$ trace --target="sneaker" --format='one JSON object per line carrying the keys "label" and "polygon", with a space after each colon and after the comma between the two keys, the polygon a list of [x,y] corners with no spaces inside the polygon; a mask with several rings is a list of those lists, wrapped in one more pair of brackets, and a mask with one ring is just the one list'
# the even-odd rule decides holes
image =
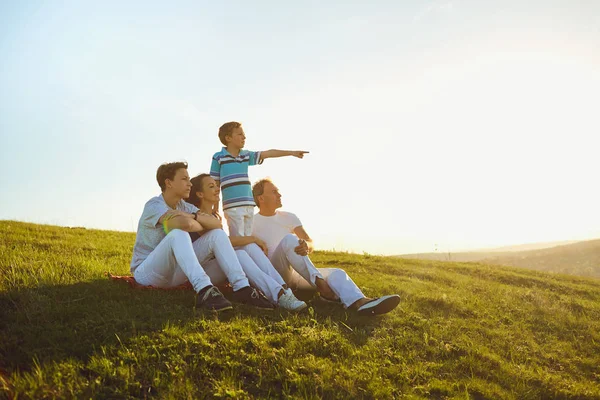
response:
{"label": "sneaker", "polygon": [[233,293],[233,300],[240,303],[252,306],[257,308],[264,309],[274,309],[275,307],[266,297],[263,293],[250,286],[247,286],[243,288],[238,290]]}
{"label": "sneaker", "polygon": [[197,293],[196,298],[196,308],[206,309],[205,310],[218,312],[233,309],[232,305],[222,294],[215,286],[210,285],[202,289]]}
{"label": "sneaker", "polygon": [[284,293],[279,297],[278,302],[279,307],[290,311],[294,311],[298,312],[306,308],[307,304],[303,301],[298,300],[294,295],[290,288],[284,289]]}
{"label": "sneaker", "polygon": [[400,300],[400,295],[386,295],[368,302],[357,309],[357,312],[359,315],[368,316],[384,314],[393,310],[399,304]]}

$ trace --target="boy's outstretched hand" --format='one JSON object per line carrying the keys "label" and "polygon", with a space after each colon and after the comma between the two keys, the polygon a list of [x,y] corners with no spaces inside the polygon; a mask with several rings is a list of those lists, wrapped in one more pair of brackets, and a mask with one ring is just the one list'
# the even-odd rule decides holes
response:
{"label": "boy's outstretched hand", "polygon": [[291,155],[298,158],[302,159],[304,156],[304,154],[308,154],[310,152],[306,151],[302,151],[300,150],[298,151],[291,151]]}
{"label": "boy's outstretched hand", "polygon": [[293,156],[299,158],[303,158],[305,154],[309,153],[308,151],[296,150],[284,150],[270,149],[272,150],[261,151],[261,160],[269,158],[275,158],[289,156]]}

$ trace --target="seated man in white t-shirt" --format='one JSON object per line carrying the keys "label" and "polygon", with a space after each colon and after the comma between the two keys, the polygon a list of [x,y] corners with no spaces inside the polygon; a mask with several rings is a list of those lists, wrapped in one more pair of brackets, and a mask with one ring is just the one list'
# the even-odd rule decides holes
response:
{"label": "seated man in white t-shirt", "polygon": [[253,197],[260,211],[254,216],[252,235],[257,237],[266,242],[268,250],[268,256],[276,270],[280,273],[287,285],[294,290],[299,289],[311,289],[319,291],[322,298],[331,301],[340,301],[345,307],[355,310],[362,315],[375,315],[387,313],[395,308],[400,300],[399,295],[387,295],[375,299],[366,297],[347,274],[343,270],[336,268],[316,268],[308,256],[313,250],[313,244],[312,240],[304,229],[298,217],[293,213],[276,210],[282,206],[281,196],[276,186],[269,179],[263,179],[253,185]]}

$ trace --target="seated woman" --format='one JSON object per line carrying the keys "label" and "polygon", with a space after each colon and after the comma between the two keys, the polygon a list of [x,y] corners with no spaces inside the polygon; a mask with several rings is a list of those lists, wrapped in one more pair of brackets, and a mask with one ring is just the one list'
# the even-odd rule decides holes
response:
{"label": "seated woman", "polygon": [[[242,268],[252,285],[263,291],[272,302],[282,308],[292,311],[300,311],[307,307],[306,303],[297,299],[274,268],[265,254],[266,244],[261,240],[253,236],[237,236],[229,238]],[[220,189],[216,184],[215,180],[208,174],[201,174],[191,179],[192,188],[187,202],[197,207],[203,216],[210,216],[220,221],[220,216],[214,211],[219,202]],[[196,236],[192,233],[192,239],[195,243]]]}

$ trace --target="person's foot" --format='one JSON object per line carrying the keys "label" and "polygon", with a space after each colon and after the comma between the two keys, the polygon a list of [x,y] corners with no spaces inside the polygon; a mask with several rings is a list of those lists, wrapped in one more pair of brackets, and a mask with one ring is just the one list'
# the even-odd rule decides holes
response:
{"label": "person's foot", "polygon": [[357,308],[357,313],[364,316],[381,315],[389,312],[396,308],[400,301],[400,295],[387,295],[369,301]]}
{"label": "person's foot", "polygon": [[298,312],[306,308],[307,304],[303,301],[297,299],[294,295],[290,288],[284,290],[284,293],[279,297],[278,302],[279,307],[290,311],[294,311]]}
{"label": "person's foot", "polygon": [[315,284],[320,295],[320,296],[326,300],[334,302],[338,300],[338,298],[329,285],[324,279],[317,277],[315,280]]}
{"label": "person's foot", "polygon": [[338,298],[334,299],[330,299],[325,297],[321,295],[320,294],[319,299],[322,301],[326,303],[335,304],[341,305],[342,304],[341,299]]}
{"label": "person's foot", "polygon": [[250,286],[247,286],[238,290],[233,293],[233,301],[252,306],[257,308],[264,309],[274,309],[275,307],[266,297],[263,293]]}
{"label": "person's foot", "polygon": [[229,310],[233,309],[232,305],[221,293],[215,286],[209,285],[199,291],[196,295],[196,308],[204,309],[204,310],[217,312]]}

